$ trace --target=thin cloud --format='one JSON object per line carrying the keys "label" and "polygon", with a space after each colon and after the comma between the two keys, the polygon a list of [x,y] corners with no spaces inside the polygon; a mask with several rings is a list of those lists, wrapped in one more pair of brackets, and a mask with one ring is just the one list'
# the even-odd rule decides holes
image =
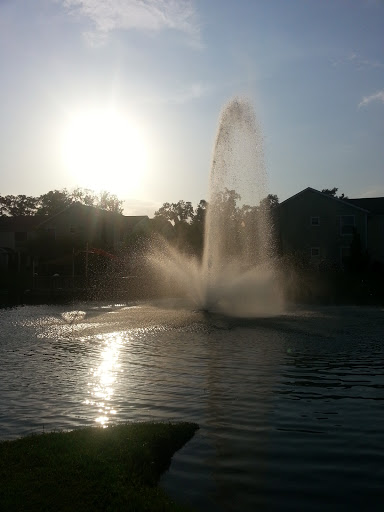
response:
{"label": "thin cloud", "polygon": [[365,58],[356,53],[351,53],[346,60],[356,66],[358,69],[371,68],[379,68],[383,66],[383,64],[379,61]]}
{"label": "thin cloud", "polygon": [[366,58],[362,56],[355,52],[351,52],[346,56],[336,59],[332,59],[331,63],[333,67],[336,67],[344,65],[352,65],[355,69],[360,70],[382,68],[384,64],[380,61]]}
{"label": "thin cloud", "polygon": [[95,45],[104,43],[111,31],[136,29],[151,32],[157,32],[169,29],[179,31],[188,35],[190,42],[196,46],[200,44],[200,33],[195,9],[191,0],[66,0],[62,0],[66,10],[73,16],[90,20],[93,26],[92,30],[84,33],[90,43]]}
{"label": "thin cloud", "polygon": [[379,101],[383,103],[384,103],[384,89],[382,90],[377,92],[369,96],[365,96],[359,104],[358,107],[363,107],[375,101]]}

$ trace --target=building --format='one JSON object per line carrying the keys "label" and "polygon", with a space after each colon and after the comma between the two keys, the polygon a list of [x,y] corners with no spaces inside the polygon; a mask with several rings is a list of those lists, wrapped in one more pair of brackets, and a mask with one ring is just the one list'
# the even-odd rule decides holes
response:
{"label": "building", "polygon": [[72,264],[73,253],[81,250],[86,251],[92,248],[102,251],[116,252],[121,248],[128,237],[138,232],[142,233],[149,229],[149,218],[145,216],[127,216],[74,202],[53,216],[0,217],[0,269],[6,270],[29,271],[34,272],[36,268],[44,262],[45,268],[54,265],[66,267]]}
{"label": "building", "polygon": [[37,226],[46,218],[42,216],[17,216],[15,217],[0,217],[0,271],[19,271],[22,269],[31,268],[32,264],[32,256],[29,250],[29,243],[34,236]]}
{"label": "building", "polygon": [[104,210],[94,207],[75,202],[56,214],[45,219],[37,225],[35,236],[44,234],[49,238],[56,240],[56,242],[67,243],[70,245],[77,246],[86,244],[107,250],[114,251],[119,250],[126,236],[140,229],[144,230],[149,223],[149,218],[146,216],[125,216],[121,214]]}
{"label": "building", "polygon": [[284,201],[278,206],[280,247],[282,254],[295,254],[316,266],[326,262],[338,266],[345,266],[350,259],[354,250],[358,249],[372,265],[384,265],[384,198],[338,199],[309,187]]}

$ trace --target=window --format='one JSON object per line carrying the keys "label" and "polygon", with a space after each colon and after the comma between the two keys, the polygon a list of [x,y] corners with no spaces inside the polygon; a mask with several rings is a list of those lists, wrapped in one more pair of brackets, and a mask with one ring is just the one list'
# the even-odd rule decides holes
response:
{"label": "window", "polygon": [[312,247],[311,250],[311,257],[319,257],[320,255],[320,248],[318,247]]}
{"label": "window", "polygon": [[320,217],[318,216],[312,216],[311,219],[311,225],[314,226],[319,226],[320,224]]}
{"label": "window", "polygon": [[343,235],[351,235],[354,233],[355,225],[355,216],[353,215],[349,215],[347,216],[340,216],[340,234]]}

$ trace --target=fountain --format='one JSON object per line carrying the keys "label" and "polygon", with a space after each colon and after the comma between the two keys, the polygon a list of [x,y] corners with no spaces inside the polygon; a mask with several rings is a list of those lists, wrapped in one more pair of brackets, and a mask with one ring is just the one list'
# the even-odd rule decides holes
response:
{"label": "fountain", "polygon": [[263,151],[263,137],[250,102],[244,99],[234,98],[223,109],[220,120],[214,148],[210,177],[208,207],[205,223],[204,248],[202,259],[188,257],[168,245],[151,256],[151,261],[160,272],[163,277],[172,278],[199,309],[234,316],[268,316],[276,314],[282,310],[282,299],[277,285],[276,274],[273,264],[273,244],[269,211],[265,199],[267,195],[267,179]]}

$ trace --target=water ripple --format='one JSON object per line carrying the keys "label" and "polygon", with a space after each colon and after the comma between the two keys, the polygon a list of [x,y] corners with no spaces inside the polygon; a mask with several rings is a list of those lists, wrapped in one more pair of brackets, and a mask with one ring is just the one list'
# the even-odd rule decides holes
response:
{"label": "water ripple", "polygon": [[163,484],[176,498],[191,504],[198,510],[305,510],[310,512],[320,510],[378,510],[384,479],[384,407],[384,347],[382,343],[384,328],[383,312],[378,310],[324,308],[292,312],[275,319],[229,322],[226,329],[217,329],[219,318],[212,323],[197,312],[165,310],[153,305],[79,305],[75,307],[55,306],[26,307],[0,311],[0,436],[4,439],[35,432],[74,428],[80,426],[134,420],[190,420],[200,423],[200,432],[174,458],[170,472],[163,478]]}

